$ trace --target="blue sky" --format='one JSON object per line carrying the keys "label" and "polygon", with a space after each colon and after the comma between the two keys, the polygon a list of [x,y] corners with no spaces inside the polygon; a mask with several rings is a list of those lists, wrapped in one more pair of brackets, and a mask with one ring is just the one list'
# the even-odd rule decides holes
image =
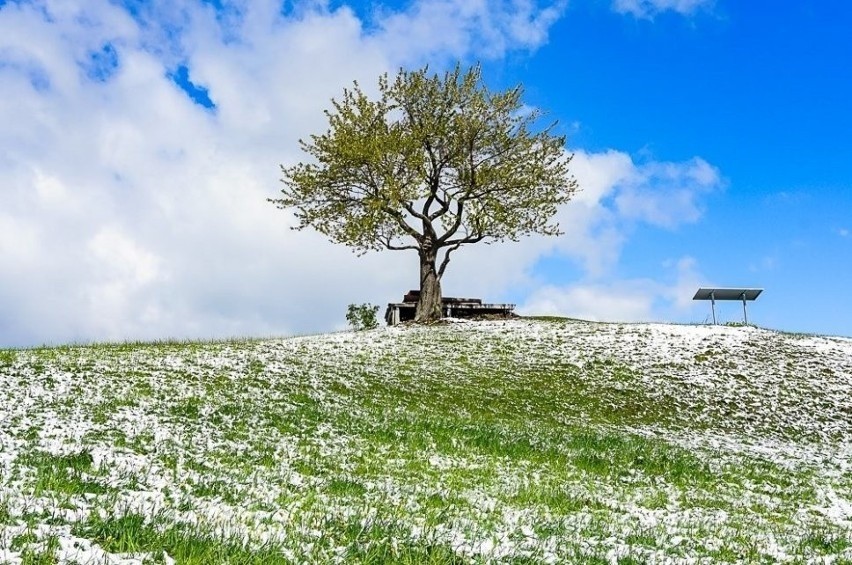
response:
{"label": "blue sky", "polygon": [[[574,2],[550,31],[550,41],[531,56],[498,63],[492,72],[503,80],[526,83],[531,103],[550,109],[564,123],[579,123],[575,132],[567,131],[573,144],[593,151],[615,146],[637,157],[679,161],[698,154],[719,169],[726,182],[724,190],[705,199],[702,219],[672,232],[650,228],[636,230],[625,248],[617,272],[623,277],[640,276],[669,256],[691,255],[698,261],[709,284],[765,286],[767,292],[754,307],[759,322],[779,328],[852,334],[852,299],[846,290],[852,283],[852,128],[852,7],[842,2],[802,3],[717,2],[687,17],[668,11],[651,19],[627,17],[601,9],[601,2]],[[556,263],[547,267],[571,272],[570,265]]]}
{"label": "blue sky", "polygon": [[[429,64],[435,70],[481,61],[487,84],[494,89],[524,84],[526,102],[559,120],[583,191],[558,214],[565,236],[462,250],[455,256],[444,282],[445,293],[516,302],[521,312],[566,315],[600,320],[705,322],[710,306],[690,301],[698,285],[764,287],[766,292],[750,309],[752,322],[782,330],[852,335],[852,300],[846,290],[852,280],[852,49],[846,36],[852,27],[852,8],[841,2],[771,4],[720,0],[629,0],[519,1],[413,0],[402,2],[86,0],[29,2],[0,0],[0,277],[0,347],[76,341],[274,335],[341,329],[347,303],[394,301],[416,284],[416,259],[396,252],[358,257],[313,233],[288,230],[293,218],[265,203],[278,189],[279,166],[302,159],[295,140],[326,128],[322,111],[353,79],[370,86],[380,73]],[[721,305],[722,321],[740,321],[739,306]]]}

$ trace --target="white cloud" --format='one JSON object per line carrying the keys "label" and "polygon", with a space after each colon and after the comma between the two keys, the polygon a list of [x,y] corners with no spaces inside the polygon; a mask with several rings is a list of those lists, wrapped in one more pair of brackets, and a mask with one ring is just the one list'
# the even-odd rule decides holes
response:
{"label": "white cloud", "polygon": [[615,199],[616,207],[622,216],[641,220],[661,227],[672,228],[684,223],[694,222],[701,216],[700,199],[705,194],[716,190],[723,184],[719,171],[700,158],[694,158],[686,163],[665,163],[653,162],[636,168],[632,175],[622,183],[622,188]]}
{"label": "white cloud", "polygon": [[133,320],[137,323],[149,323],[157,319],[153,313],[158,307],[149,298],[145,291],[151,288],[161,277],[161,258],[147,250],[118,228],[105,226],[86,243],[85,258],[89,279],[84,292],[84,306],[93,319],[89,323],[92,330],[101,335],[120,336],[128,320]]}
{"label": "white cloud", "polygon": [[[349,8],[329,9],[320,3],[302,3],[290,15],[279,14],[280,2],[240,2],[218,15],[209,4],[194,1],[142,3],[134,16],[108,0],[58,1],[6,3],[0,10],[0,318],[0,345],[100,339],[203,337],[321,331],[340,324],[347,302],[385,302],[416,286],[416,255],[401,253],[372,254],[361,258],[311,232],[291,232],[292,216],[265,202],[278,193],[279,164],[302,159],[296,140],[326,127],[322,111],[354,78],[371,85],[380,73],[433,57],[496,56],[510,49],[532,49],[546,41],[547,30],[564,5],[540,8],[527,1],[469,3],[420,0],[403,12],[379,14],[369,30]],[[577,152],[573,167],[585,190],[559,215],[566,236],[460,250],[447,275],[446,290],[492,297],[515,287],[534,291],[541,283],[530,270],[541,256],[555,252],[581,263],[592,281],[610,271],[633,225],[645,222],[667,226],[694,220],[700,212],[699,200],[718,176],[700,162],[635,164],[624,152]],[[188,67],[190,80],[208,89],[215,113],[194,103],[167,76],[181,63]],[[104,78],[87,76],[89,57],[107,44],[115,51],[117,64]],[[447,35],[420,33],[440,17],[442,5],[449,13]],[[684,193],[665,206],[655,200],[662,189]]]}
{"label": "white cloud", "polygon": [[508,50],[521,49],[533,50],[546,43],[549,29],[562,14],[567,6],[567,1],[561,0],[547,4],[534,0],[418,0],[407,12],[388,14],[380,18],[378,40],[394,47],[394,54],[406,61],[433,60],[437,57],[465,57],[472,53],[491,58],[502,57]]}
{"label": "white cloud", "polygon": [[840,228],[836,231],[838,235],[845,238],[850,236],[850,232],[848,229],[844,228]]}
{"label": "white cloud", "polygon": [[649,279],[622,280],[604,283],[582,282],[562,287],[548,285],[538,289],[529,296],[526,302],[519,307],[518,312],[529,315],[557,315],[597,321],[637,322],[664,319],[688,319],[695,316],[695,306],[691,299],[701,280],[694,258],[684,257],[676,261],[670,261],[660,266],[669,282]]}
{"label": "white cloud", "polygon": [[116,228],[105,227],[87,242],[87,255],[92,261],[92,269],[98,277],[102,277],[111,282],[118,282],[131,288],[143,286],[157,279],[159,258],[142,248],[135,242]]}
{"label": "white cloud", "polygon": [[630,14],[637,18],[651,18],[656,15],[663,12],[670,11],[685,15],[691,15],[703,9],[708,9],[714,4],[714,0],[613,0],[612,6],[614,11],[623,14]]}
{"label": "white cloud", "polygon": [[549,286],[539,289],[519,308],[519,312],[526,315],[550,315],[565,316],[594,321],[641,321],[650,319],[652,314],[654,293],[652,284],[648,281],[628,281],[610,285],[584,285],[580,284],[562,288]]}
{"label": "white cloud", "polygon": [[[491,55],[517,48],[532,49],[541,44],[560,9],[520,2],[448,5],[456,39],[466,46],[456,54],[454,44],[422,44],[417,32],[440,15],[440,3],[417,1],[405,12],[385,14],[370,33],[348,7],[330,10],[321,3],[302,2],[288,15],[280,14],[280,2],[231,3],[219,14],[207,3],[189,1],[140,3],[134,15],[106,0],[77,2],[10,3],[0,9],[0,175],[4,184],[0,196],[0,343],[274,333],[322,330],[341,318],[346,302],[368,299],[378,302],[414,284],[412,258],[388,253],[359,258],[311,233],[289,231],[293,218],[265,202],[276,195],[279,173],[276,165],[301,159],[296,140],[325,127],[322,108],[355,78],[370,85],[379,73],[438,54],[446,57]],[[191,81],[207,89],[216,107],[215,114],[196,105],[167,77],[180,63],[187,64]],[[86,76],[91,57],[109,44],[119,64],[104,81]]]}
{"label": "white cloud", "polygon": [[670,229],[697,221],[702,213],[700,202],[703,196],[722,187],[722,181],[718,171],[697,157],[685,162],[661,162],[635,163],[627,153],[609,150],[601,153],[575,152],[572,169],[582,189],[571,204],[559,212],[558,219],[566,234],[555,243],[557,250],[580,261],[588,272],[594,275],[605,273],[615,262],[627,237],[636,223],[643,223]]}

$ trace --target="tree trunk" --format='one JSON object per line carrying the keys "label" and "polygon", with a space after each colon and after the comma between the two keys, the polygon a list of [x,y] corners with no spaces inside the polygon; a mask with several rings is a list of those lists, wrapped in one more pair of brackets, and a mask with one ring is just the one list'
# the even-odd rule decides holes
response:
{"label": "tree trunk", "polygon": [[442,319],[442,296],[440,282],[436,268],[436,252],[430,248],[425,250],[420,249],[420,293],[415,313],[415,322],[428,322]]}

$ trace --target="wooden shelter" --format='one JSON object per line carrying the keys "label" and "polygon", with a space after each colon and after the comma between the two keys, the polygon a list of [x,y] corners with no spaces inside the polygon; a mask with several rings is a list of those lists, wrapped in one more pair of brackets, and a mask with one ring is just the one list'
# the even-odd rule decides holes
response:
{"label": "wooden shelter", "polygon": [[[494,316],[509,317],[513,315],[515,304],[488,304],[477,298],[442,297],[442,317],[467,318],[486,316]],[[402,322],[414,320],[416,307],[420,292],[416,290],[411,290],[404,295],[402,303],[389,303],[385,313],[385,319],[388,325],[395,325]]]}

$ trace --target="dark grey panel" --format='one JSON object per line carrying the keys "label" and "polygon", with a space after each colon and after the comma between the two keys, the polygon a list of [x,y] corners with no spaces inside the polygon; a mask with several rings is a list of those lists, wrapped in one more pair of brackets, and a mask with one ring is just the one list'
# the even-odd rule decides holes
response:
{"label": "dark grey panel", "polygon": [[711,293],[714,300],[742,300],[744,294],[746,300],[753,301],[762,293],[763,289],[749,288],[700,288],[695,295],[693,300],[711,300]]}

